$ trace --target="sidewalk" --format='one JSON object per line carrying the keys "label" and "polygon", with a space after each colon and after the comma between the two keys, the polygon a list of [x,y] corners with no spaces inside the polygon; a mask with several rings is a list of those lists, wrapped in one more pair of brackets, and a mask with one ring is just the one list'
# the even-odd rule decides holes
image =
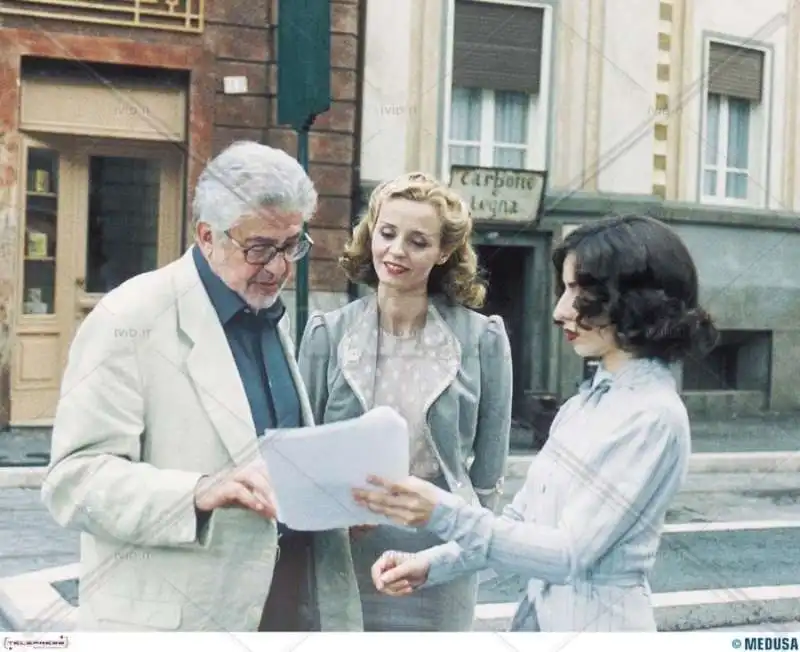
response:
{"label": "sidewalk", "polygon": [[50,444],[51,428],[12,428],[11,430],[0,432],[0,467],[29,467],[42,466],[48,463],[50,455]]}
{"label": "sidewalk", "polygon": [[[733,418],[729,420],[692,420],[692,437],[693,453],[731,453],[800,451],[800,413],[792,414],[780,414],[767,413],[758,417]],[[523,428],[515,424],[512,428],[512,451],[529,455],[533,451],[528,443],[533,437]]]}
{"label": "sidewalk", "polygon": [[[727,421],[695,421],[692,425],[693,431],[691,471],[695,473],[751,473],[800,472],[800,414],[768,414],[758,418],[744,418]],[[0,433],[0,487],[36,488],[40,486],[44,470],[49,460],[50,446],[50,429],[39,428],[35,429],[15,429]],[[533,448],[520,446],[519,442],[530,441],[532,437],[516,424],[512,434],[512,447],[507,476],[508,480],[524,477],[528,467],[536,452]]]}
{"label": "sidewalk", "polygon": [[[693,420],[692,425],[693,453],[731,453],[800,451],[800,414],[776,414],[768,413],[758,417],[739,418],[728,420]],[[50,428],[13,428],[9,431],[0,432],[0,466],[37,466],[46,465],[50,451]],[[534,452],[529,443],[533,435],[524,427],[515,423],[512,427],[512,454],[529,455]]]}
{"label": "sidewalk", "polygon": [[791,451],[800,453],[800,413],[794,414],[768,414],[757,418],[751,417],[728,420],[700,421],[692,421],[692,437],[693,453],[738,453]]}

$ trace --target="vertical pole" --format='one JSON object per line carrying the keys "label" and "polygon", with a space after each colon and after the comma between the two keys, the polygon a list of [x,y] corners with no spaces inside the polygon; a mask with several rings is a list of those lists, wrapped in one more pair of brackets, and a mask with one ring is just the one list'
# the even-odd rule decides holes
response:
{"label": "vertical pole", "polygon": [[[296,273],[296,328],[295,345],[298,353],[308,318],[309,283],[309,254],[298,262]],[[303,169],[308,173],[309,165],[309,133],[311,120],[298,131],[297,158]],[[303,232],[307,232],[307,223],[303,224]]]}

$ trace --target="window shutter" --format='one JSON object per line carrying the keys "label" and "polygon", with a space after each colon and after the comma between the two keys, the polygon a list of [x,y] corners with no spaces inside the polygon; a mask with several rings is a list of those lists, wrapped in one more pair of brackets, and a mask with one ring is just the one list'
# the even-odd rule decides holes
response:
{"label": "window shutter", "polygon": [[515,91],[537,94],[540,88],[543,22],[544,12],[543,8],[501,4],[469,0],[456,0],[455,6],[453,62],[453,85],[457,87],[477,88],[500,91]]}
{"label": "window shutter", "polygon": [[762,98],[764,75],[764,55],[762,51],[711,41],[709,55],[709,92],[756,102],[760,102]]}

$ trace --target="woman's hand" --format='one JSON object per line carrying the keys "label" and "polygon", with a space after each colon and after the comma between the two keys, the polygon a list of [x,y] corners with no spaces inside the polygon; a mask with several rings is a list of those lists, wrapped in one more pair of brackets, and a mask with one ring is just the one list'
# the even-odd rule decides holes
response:
{"label": "woman's hand", "polygon": [[410,476],[400,483],[393,483],[372,475],[367,481],[382,490],[353,489],[353,495],[355,502],[377,513],[383,514],[398,524],[416,527],[424,526],[429,520],[438,501],[438,490],[436,486],[415,477]]}
{"label": "woman's hand", "polygon": [[390,596],[398,597],[410,594],[427,580],[430,564],[417,555],[393,551],[387,551],[376,561],[371,570],[373,583],[378,591]]}

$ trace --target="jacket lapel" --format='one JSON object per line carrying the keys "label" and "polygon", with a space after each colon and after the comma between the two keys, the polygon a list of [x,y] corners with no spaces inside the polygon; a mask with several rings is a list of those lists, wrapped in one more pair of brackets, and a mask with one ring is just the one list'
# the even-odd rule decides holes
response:
{"label": "jacket lapel", "polygon": [[426,326],[424,333],[424,346],[429,355],[435,356],[441,363],[443,371],[438,383],[433,384],[424,404],[426,415],[435,402],[450,386],[456,378],[461,364],[461,344],[438,310],[433,300],[428,303],[428,312]]}
{"label": "jacket lapel", "polygon": [[378,320],[377,303],[375,297],[368,297],[363,300],[364,306],[363,312],[353,322],[350,328],[345,332],[339,345],[338,354],[343,377],[361,404],[362,408],[366,413],[373,405],[375,381],[377,372]]}
{"label": "jacket lapel", "polygon": [[179,327],[191,341],[191,350],[186,362],[188,372],[203,407],[231,457],[237,465],[250,462],[257,452],[257,438],[250,408],[238,370],[222,326],[198,274],[190,251],[182,257],[178,267],[177,290],[178,315]]}

